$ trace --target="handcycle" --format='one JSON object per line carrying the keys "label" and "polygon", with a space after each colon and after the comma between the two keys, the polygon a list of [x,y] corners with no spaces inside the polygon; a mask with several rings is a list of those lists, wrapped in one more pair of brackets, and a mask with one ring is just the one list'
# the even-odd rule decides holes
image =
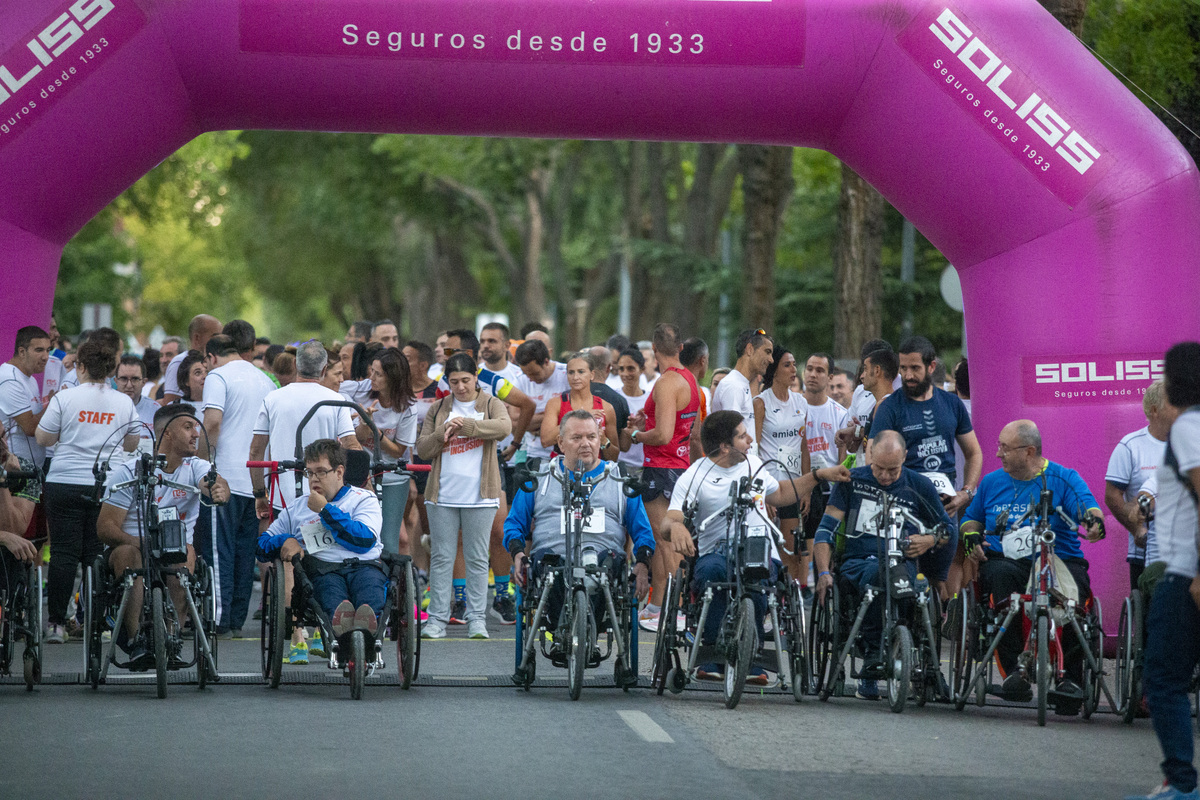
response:
{"label": "handcycle", "polygon": [[[110,665],[135,672],[150,669],[145,660],[120,660],[114,653],[138,579],[142,582],[143,604],[137,630],[150,644],[156,678],[157,696],[162,700],[167,695],[168,672],[195,667],[199,690],[220,679],[217,663],[216,594],[213,568],[197,555],[193,573],[187,569],[188,546],[184,524],[174,507],[160,506],[156,491],[160,487],[175,492],[198,493],[198,487],[172,481],[158,473],[166,464],[166,457],[153,450],[137,452],[133,479],[108,488],[112,491],[133,487],[142,567],[124,570],[121,576],[112,576],[105,554],[85,566],[82,597],[84,602],[83,653],[85,676],[93,689],[106,682]],[[193,625],[193,652],[189,660],[183,656],[184,634],[168,584],[168,577],[178,581]],[[92,469],[96,477],[96,502],[100,502],[110,465],[98,457]],[[216,469],[212,466],[206,479],[210,486],[217,480]],[[103,634],[108,630],[113,634],[106,643]]]}
{"label": "handcycle", "polygon": [[[940,665],[940,640],[933,629],[933,620],[940,618],[939,598],[922,574],[910,575],[905,554],[909,541],[904,529],[911,524],[920,535],[933,535],[940,544],[950,535],[939,526],[927,527],[885,492],[879,499],[879,510],[869,523],[876,527],[879,571],[874,581],[863,590],[856,605],[843,607],[844,596],[859,593],[845,576],[837,574],[823,602],[813,602],[811,632],[812,669],[819,699],[826,701],[843,688],[846,675],[846,658],[850,658],[850,677],[864,675],[853,667],[857,660],[865,661],[859,632],[874,600],[883,597],[883,621],[879,649],[890,710],[901,714],[911,697],[920,707],[930,700],[947,700]],[[841,634],[849,621],[849,630]]]}
{"label": "handcycle", "polygon": [[[299,627],[317,627],[328,646],[328,669],[340,670],[350,683],[352,699],[361,699],[366,678],[387,667],[382,654],[385,639],[395,645],[399,685],[407,691],[419,673],[420,649],[420,612],[417,606],[417,573],[410,556],[385,553],[375,565],[387,574],[385,600],[375,633],[359,627],[334,637],[331,620],[319,604],[306,565],[317,570],[324,562],[297,554],[292,560],[294,580],[291,597],[285,596],[283,562],[277,557],[262,573],[261,674],[272,690],[281,683],[284,651],[292,633]],[[281,475],[291,470],[296,476],[296,495],[302,496],[304,462],[302,434],[305,426],[321,407],[351,407],[372,430],[374,442],[373,460],[368,465],[365,453],[360,461],[356,451],[348,451],[346,484],[362,487],[369,479],[377,497],[382,496],[382,476],[387,473],[410,474],[431,469],[428,465],[383,462],[379,446],[380,434],[369,414],[355,402],[329,400],[315,404],[297,426],[295,460],[246,462],[249,468],[266,468],[273,498]],[[340,565],[373,564],[356,559],[349,559]]]}
{"label": "handcycle", "polygon": [[[22,654],[23,674],[27,690],[32,691],[35,685],[40,684],[42,675],[42,601],[43,597],[41,575],[37,560],[33,564],[5,563],[15,561],[7,552],[0,550],[0,610],[0,674],[10,675],[16,644],[20,640],[24,645]],[[15,490],[20,482],[40,479],[40,471],[7,471],[0,460],[0,487]]]}
{"label": "handcycle", "polygon": [[[690,584],[697,559],[690,556],[668,579],[656,638],[651,683],[660,696],[665,689],[679,695],[694,678],[698,662],[714,662],[724,667],[723,690],[726,708],[736,708],[752,665],[777,674],[779,688],[791,692],[798,703],[809,689],[803,600],[798,585],[781,565],[773,577],[772,545],[781,546],[784,536],[765,513],[761,479],[746,475],[730,485],[730,504],[696,526],[696,501],[689,501],[684,508],[685,526],[693,535],[721,515],[726,515],[729,534],[724,551],[728,581],[710,581],[699,595]],[[717,592],[727,592],[729,599],[714,643],[704,644],[701,637]],[[755,596],[766,598],[766,614],[772,625],[770,640],[759,647]],[[676,620],[682,609],[686,622],[684,631],[679,631]]]}
{"label": "handcycle", "polygon": [[[1056,535],[1051,526],[1054,519],[1060,519],[1073,529],[1078,523],[1053,504],[1052,494],[1044,482],[1039,498],[1013,525],[1008,526],[1006,513],[1002,512],[996,526],[1001,535],[1018,537],[1012,553],[1033,553],[1033,571],[1025,593],[986,601],[982,598],[975,602],[981,623],[973,634],[963,628],[967,635],[979,636],[983,629],[993,636],[967,678],[961,673],[954,675],[956,709],[961,710],[974,692],[977,699],[986,690],[985,675],[991,668],[991,661],[1004,635],[1020,614],[1026,645],[1017,662],[1022,675],[1035,677],[1037,689],[1037,721],[1039,726],[1045,726],[1052,677],[1056,683],[1064,677],[1063,629],[1070,628],[1081,646],[1084,657],[1082,714],[1086,720],[1097,710],[1102,693],[1115,711],[1119,708],[1104,681],[1102,612],[1099,599],[1093,596],[1078,600],[1062,592],[1055,564],[1054,546]],[[961,641],[957,646],[962,651],[979,646],[976,642]],[[1096,520],[1084,512],[1082,525],[1090,525]]]}
{"label": "handcycle", "polygon": [[[546,554],[537,566],[526,559],[524,567],[524,588],[518,598],[514,683],[529,692],[536,677],[537,650],[555,666],[567,669],[569,699],[576,700],[581,696],[585,669],[594,668],[612,657],[615,685],[626,691],[638,685],[638,669],[636,619],[637,604],[631,567],[623,555],[600,550],[583,542],[586,526],[593,513],[592,492],[601,480],[617,481],[628,499],[638,495],[641,487],[621,470],[607,469],[594,479],[584,478],[582,464],[573,472],[554,470],[552,461],[539,470],[518,469],[516,480],[525,491],[536,492],[539,480],[551,479],[561,486],[563,498],[565,545],[564,556]],[[553,595],[562,598],[557,622],[550,620],[547,608]],[[602,635],[606,643],[603,652],[598,645]]]}
{"label": "handcycle", "polygon": [[[1139,586],[1133,586],[1130,593],[1122,603],[1117,637],[1114,667],[1114,682],[1117,704],[1116,709],[1126,724],[1131,724],[1138,715],[1143,695],[1143,663],[1145,647],[1145,624],[1150,600]],[[1140,495],[1137,499],[1139,516],[1146,525],[1150,525],[1154,518],[1153,500],[1147,495]]]}

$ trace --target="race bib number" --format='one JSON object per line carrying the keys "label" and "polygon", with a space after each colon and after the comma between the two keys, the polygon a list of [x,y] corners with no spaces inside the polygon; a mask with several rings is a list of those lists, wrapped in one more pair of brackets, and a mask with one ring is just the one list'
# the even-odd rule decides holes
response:
{"label": "race bib number", "polygon": [[320,552],[333,546],[335,542],[332,532],[319,521],[313,521],[302,526],[300,530],[306,553],[313,554]]}
{"label": "race bib number", "polygon": [[855,526],[855,532],[860,535],[868,535],[872,536],[877,535],[877,528],[876,519],[880,511],[879,504],[875,501],[871,499],[863,499],[860,504]]}
{"label": "race bib number", "polygon": [[1032,557],[1034,548],[1034,532],[1032,526],[1026,526],[1005,534],[1002,539],[1002,547],[1005,557],[1016,560]]}
{"label": "race bib number", "polygon": [[179,520],[179,515],[178,508],[174,506],[159,506],[157,510],[158,514],[158,519],[159,523]]}
{"label": "race bib number", "polygon": [[932,482],[936,491],[940,496],[953,497],[957,494],[952,482],[947,475],[939,472],[922,472],[921,474]]}
{"label": "race bib number", "polygon": [[794,477],[799,477],[802,473],[802,451],[797,447],[787,447],[779,449],[778,460],[783,463],[788,471]]}
{"label": "race bib number", "polygon": [[[600,506],[592,506],[590,514],[584,517],[582,521],[582,533],[587,534],[597,535],[605,532],[604,515],[604,508]],[[568,507],[563,509],[561,534],[566,536],[568,530],[572,529],[574,523],[573,516],[573,510]]]}

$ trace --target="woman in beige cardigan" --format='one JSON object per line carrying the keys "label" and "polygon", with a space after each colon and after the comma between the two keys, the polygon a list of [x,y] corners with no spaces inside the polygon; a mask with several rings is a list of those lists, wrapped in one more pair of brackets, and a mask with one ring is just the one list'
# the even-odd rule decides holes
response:
{"label": "woman in beige cardigan", "polygon": [[490,529],[498,507],[502,486],[495,444],[511,433],[511,423],[503,402],[478,388],[475,363],[468,354],[456,354],[446,362],[445,373],[452,394],[436,402],[427,413],[417,443],[417,454],[432,464],[425,495],[430,531],[430,591],[429,618],[422,630],[422,638],[436,639],[445,637],[450,614],[453,565],[457,549],[458,535],[461,528],[466,575],[466,613],[469,638],[487,639],[486,607]]}

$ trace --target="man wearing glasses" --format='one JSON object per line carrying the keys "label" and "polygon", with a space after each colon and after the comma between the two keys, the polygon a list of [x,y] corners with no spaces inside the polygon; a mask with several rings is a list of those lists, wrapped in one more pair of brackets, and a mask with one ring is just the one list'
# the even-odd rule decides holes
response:
{"label": "man wearing glasses", "polygon": [[124,354],[118,364],[115,380],[116,388],[132,400],[142,425],[139,431],[140,438],[139,449],[148,452],[153,446],[153,422],[155,413],[160,407],[156,402],[141,394],[146,381],[146,371],[144,362],[140,357],[130,354]]}
{"label": "man wearing glasses", "polygon": [[[331,622],[333,636],[339,636],[354,628],[362,628],[373,634],[377,631],[377,618],[385,601],[387,573],[380,559],[382,548],[379,532],[382,525],[381,504],[373,492],[345,484],[345,453],[340,443],[332,439],[319,439],[308,445],[304,450],[305,475],[309,483],[309,493],[283,511],[259,538],[259,559],[269,560],[279,556],[287,565],[296,554],[303,554],[302,566],[312,582],[316,599]],[[285,597],[291,597],[291,581],[285,579]]]}

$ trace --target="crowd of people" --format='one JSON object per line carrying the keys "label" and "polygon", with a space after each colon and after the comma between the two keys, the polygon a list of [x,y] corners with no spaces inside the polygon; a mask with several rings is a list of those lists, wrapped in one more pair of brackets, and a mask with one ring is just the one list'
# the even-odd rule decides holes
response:
{"label": "crowd of people", "polygon": [[[649,585],[637,621],[647,631],[658,629],[665,578],[685,556],[697,555],[697,580],[720,578],[722,543],[705,531],[683,532],[681,511],[689,501],[717,502],[707,479],[763,469],[784,543],[777,555],[809,603],[829,590],[834,537],[870,535],[872,505],[882,493],[913,496],[913,511],[954,532],[948,539],[915,542],[909,555],[948,601],[970,580],[997,598],[1022,589],[1030,573],[1029,553],[1012,552],[997,534],[997,522],[1048,487],[1062,507],[1079,511],[1076,527],[1057,520],[1055,550],[1081,597],[1089,594],[1088,562],[1080,538],[1097,543],[1104,535],[1101,505],[1076,471],[1043,455],[1041,434],[1033,420],[1012,420],[995,443],[1002,469],[983,475],[983,450],[971,424],[969,363],[946,364],[924,337],[865,343],[856,372],[841,370],[825,352],[798,356],[762,328],[739,334],[732,368],[712,369],[706,343],[665,322],[640,343],[621,335],[556,359],[549,331],[527,324],[517,338],[500,322],[403,341],[394,321],[355,322],[342,340],[282,346],[258,335],[248,322],[198,315],[181,336],[135,356],[114,329],[91,330],[69,349],[53,324],[20,328],[12,358],[0,368],[0,420],[7,468],[40,469],[41,481],[22,514],[0,515],[0,551],[7,562],[47,560],[47,644],[78,636],[74,603],[79,565],[106,553],[115,569],[130,564],[129,496],[97,485],[105,464],[118,477],[124,453],[169,451],[165,470],[194,485],[214,504],[180,504],[192,550],[217,569],[219,636],[237,636],[248,621],[257,562],[269,555],[303,550],[297,526],[320,522],[333,533],[337,554],[372,559],[385,552],[411,555],[423,582],[424,637],[437,640],[461,624],[470,638],[488,638],[487,616],[507,625],[517,620],[511,575],[537,511],[514,479],[520,464],[612,461],[641,485],[635,556]],[[1166,378],[1144,390],[1146,426],[1115,442],[1102,496],[1108,511],[1126,530],[1130,583],[1151,595],[1146,673],[1148,708],[1163,743],[1168,784],[1186,796],[1196,789],[1183,690],[1200,655],[1195,496],[1200,486],[1200,345],[1186,342],[1166,354]],[[347,450],[377,451],[384,461],[429,464],[428,473],[387,472],[380,496],[341,484]],[[322,602],[346,620],[379,611],[378,581],[347,573],[324,586]],[[1016,630],[998,649],[1004,697],[1029,699],[1030,681],[1017,662],[1022,639]],[[1079,656],[1067,649],[1067,669],[1055,689],[1058,713],[1077,713],[1082,697]],[[869,547],[842,555],[842,568],[861,589],[877,579]],[[246,462],[298,458],[311,462],[300,480],[278,479]],[[297,627],[287,659],[295,664],[323,654],[324,644]],[[861,697],[879,697],[869,668],[858,685]],[[1157,522],[1147,521],[1142,494],[1158,503]],[[134,652],[138,632],[129,629],[118,644]],[[720,677],[720,665],[701,665],[701,677]],[[504,534],[510,507],[521,524]]]}

